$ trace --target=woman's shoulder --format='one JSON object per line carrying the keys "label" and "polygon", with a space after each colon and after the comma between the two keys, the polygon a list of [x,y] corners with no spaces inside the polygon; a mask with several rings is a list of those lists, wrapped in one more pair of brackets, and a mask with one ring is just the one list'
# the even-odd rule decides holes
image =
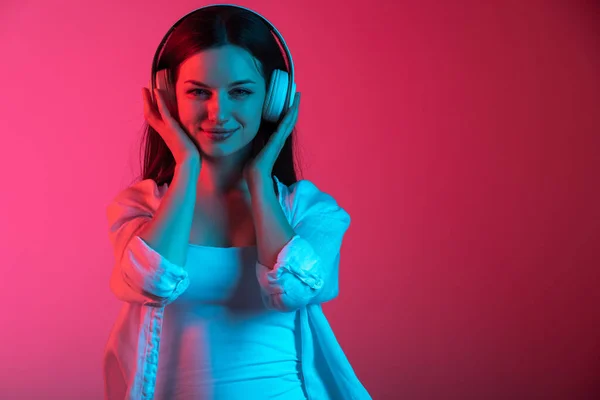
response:
{"label": "woman's shoulder", "polygon": [[314,182],[308,179],[302,179],[295,182],[288,186],[285,186],[286,195],[296,200],[329,201],[335,201],[334,197],[326,191],[317,186]]}
{"label": "woman's shoulder", "polygon": [[347,219],[348,214],[340,205],[333,195],[317,186],[314,182],[308,179],[301,179],[288,186],[283,185],[283,200],[292,215],[300,216],[304,214],[331,214],[340,215]]}
{"label": "woman's shoulder", "polygon": [[119,208],[141,208],[149,210],[156,210],[162,198],[165,194],[168,188],[167,182],[161,185],[157,185],[156,181],[152,179],[144,179],[135,182],[124,188],[114,197],[109,207],[110,208],[118,207]]}
{"label": "woman's shoulder", "polygon": [[138,180],[121,191],[117,197],[122,196],[128,197],[129,196],[145,196],[162,197],[166,192],[168,188],[168,184],[166,182],[159,186],[154,179],[148,179]]}

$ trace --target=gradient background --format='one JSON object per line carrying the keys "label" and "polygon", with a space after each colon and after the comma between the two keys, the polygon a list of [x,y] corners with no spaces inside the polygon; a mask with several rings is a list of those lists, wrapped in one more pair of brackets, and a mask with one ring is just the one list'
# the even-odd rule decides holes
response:
{"label": "gradient background", "polygon": [[[254,1],[239,2],[266,16],[280,29],[293,53],[302,100],[299,122],[305,177],[336,198],[353,218],[341,252],[340,297],[323,306],[338,338],[361,380],[375,399],[590,399],[600,393],[599,189],[600,111],[600,6],[595,2],[459,1]],[[101,361],[103,349],[120,305],[107,286],[113,263],[105,211],[109,201],[139,173],[138,152],[143,118],[140,88],[148,83],[152,56],[165,31],[183,14],[208,3],[201,1],[79,1],[3,0],[0,4],[1,144],[0,247],[3,255],[0,300],[5,307],[0,324],[0,399],[102,399]]]}

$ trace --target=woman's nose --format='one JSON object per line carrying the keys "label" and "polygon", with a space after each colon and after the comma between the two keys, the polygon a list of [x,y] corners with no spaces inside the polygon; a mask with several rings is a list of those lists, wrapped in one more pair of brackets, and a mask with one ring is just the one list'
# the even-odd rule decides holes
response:
{"label": "woman's nose", "polygon": [[224,96],[215,95],[209,100],[207,105],[208,115],[209,119],[217,121],[222,121],[227,119],[227,115],[229,111],[230,106],[227,98]]}

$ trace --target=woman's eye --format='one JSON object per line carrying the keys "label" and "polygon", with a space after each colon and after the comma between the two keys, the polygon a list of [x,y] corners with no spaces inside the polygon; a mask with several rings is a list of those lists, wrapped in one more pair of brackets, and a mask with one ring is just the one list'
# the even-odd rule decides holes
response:
{"label": "woman's eye", "polygon": [[192,89],[187,92],[189,94],[199,94],[199,92],[203,92],[203,90],[199,89]]}
{"label": "woman's eye", "polygon": [[[230,93],[233,93],[235,97],[246,96],[251,94],[254,93],[250,91],[245,89],[235,89]],[[204,94],[209,94],[211,93],[207,91],[202,89],[193,89],[188,91],[189,94],[199,95]]]}
{"label": "woman's eye", "polygon": [[234,92],[236,92],[240,94],[249,95],[252,93],[251,91],[243,89],[235,89]]}

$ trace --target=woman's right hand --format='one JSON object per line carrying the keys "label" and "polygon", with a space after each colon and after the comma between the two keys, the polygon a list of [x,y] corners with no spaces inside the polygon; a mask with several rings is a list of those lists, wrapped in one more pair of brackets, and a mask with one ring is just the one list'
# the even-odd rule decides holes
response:
{"label": "woman's right hand", "polygon": [[176,120],[171,115],[158,88],[155,89],[155,98],[157,99],[158,109],[154,106],[149,88],[142,87],[144,110],[144,116],[149,125],[158,132],[172,153],[177,165],[179,165],[190,160],[197,160],[201,162],[200,154],[195,144]]}

